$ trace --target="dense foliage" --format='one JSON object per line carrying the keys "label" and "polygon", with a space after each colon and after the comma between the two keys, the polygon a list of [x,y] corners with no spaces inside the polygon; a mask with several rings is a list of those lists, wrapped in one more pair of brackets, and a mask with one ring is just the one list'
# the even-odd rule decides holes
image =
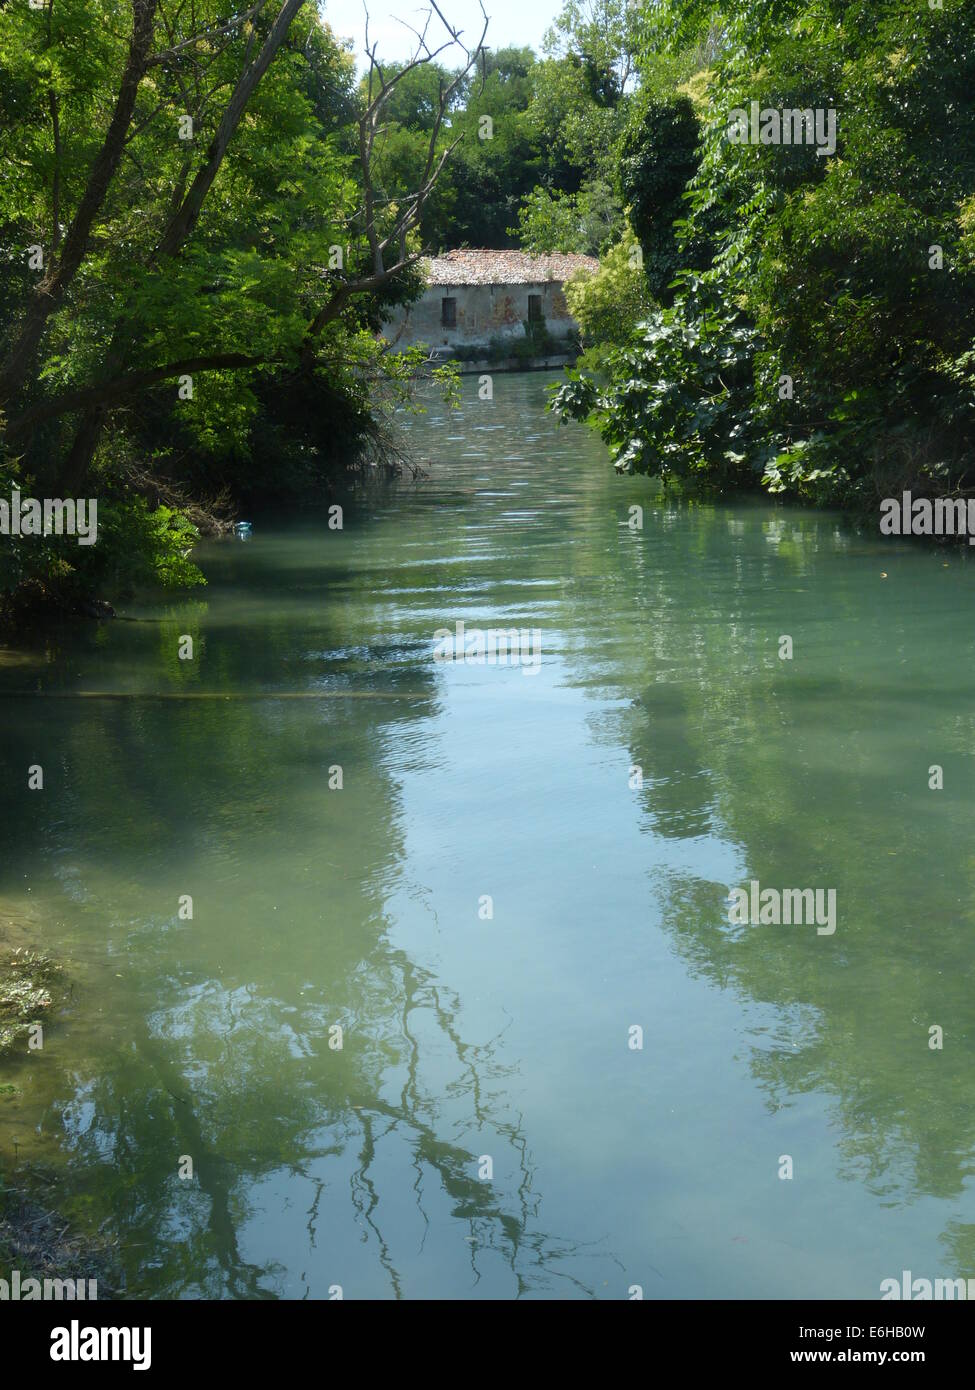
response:
{"label": "dense foliage", "polygon": [[99,543],[87,549],[64,537],[4,538],[0,553],[0,601],[15,592],[71,604],[92,591],[116,592],[145,579],[181,584],[201,578],[187,559],[197,528],[233,508],[325,496],[336,474],[383,445],[385,405],[404,398],[417,354],[389,354],[378,334],[383,308],[418,292],[418,221],[436,179],[412,185],[398,206],[375,196],[369,162],[371,134],[386,106],[368,114],[381,80],[360,94],[353,59],[306,0],[263,0],[231,13],[215,0],[42,0],[0,9],[0,399],[0,499],[17,486],[25,496],[99,498]]}
{"label": "dense foliage", "polygon": [[[636,43],[635,11],[623,0],[567,0],[546,36],[541,57],[526,48],[502,48],[485,54],[479,68],[458,88],[441,146],[460,142],[423,214],[423,242],[435,250],[466,246],[501,248],[520,245],[533,252],[564,251],[599,254],[620,237],[623,227],[622,206],[616,183],[616,149],[633,93],[632,66]],[[422,168],[431,119],[431,86],[437,75],[431,70],[410,74],[389,122],[383,150],[384,190],[394,200]]]}
{"label": "dense foliage", "polygon": [[[657,306],[615,352],[577,373],[557,398],[557,409],[598,425],[621,468],[717,487],[756,487],[857,507],[904,487],[930,495],[963,492],[975,431],[975,119],[975,3],[947,0],[937,7],[879,0],[856,4],[833,0],[722,0],[718,3],[645,4],[644,86],[622,143],[621,182]],[[836,144],[742,142],[732,113],[805,108],[836,115]]]}
{"label": "dense foliage", "polygon": [[[0,609],[13,596],[71,606],[145,581],[200,582],[189,557],[198,526],[212,526],[235,511],[326,497],[337,476],[363,459],[396,457],[387,421],[404,400],[423,353],[390,351],[380,337],[385,310],[420,293],[419,253],[466,245],[604,253],[619,245],[626,229],[615,153],[634,94],[636,11],[624,0],[566,0],[538,56],[527,48],[487,48],[471,34],[462,43],[442,11],[432,13],[412,61],[386,66],[374,54],[363,75],[311,0],[256,0],[230,12],[215,0],[39,0],[0,9],[0,152],[6,173],[0,192],[0,496],[98,496],[101,540],[86,550],[65,537],[4,538],[0,562]],[[588,320],[597,332],[608,317],[596,311]]]}
{"label": "dense foliage", "polygon": [[626,343],[635,323],[643,321],[655,306],[649,290],[641,247],[634,233],[627,228],[620,241],[606,252],[595,275],[583,270],[570,278],[565,287],[567,303],[586,340],[593,344],[588,357],[589,362],[597,361],[601,351],[611,345],[620,346]]}
{"label": "dense foliage", "polygon": [[[567,290],[590,349],[557,397],[556,409],[599,427],[620,468],[717,488],[759,488],[854,506],[897,491],[963,495],[975,427],[975,0],[918,5],[902,0],[566,0],[537,57],[530,49],[431,45],[418,61],[360,74],[310,0],[262,0],[230,14],[215,0],[43,0],[0,8],[0,495],[98,496],[100,545],[81,549],[68,537],[5,538],[0,555],[0,608],[13,593],[74,604],[148,580],[180,585],[201,579],[189,557],[198,528],[238,509],[327,497],[341,471],[393,450],[387,426],[424,354],[392,352],[381,336],[384,311],[420,292],[420,252],[468,245],[598,253],[601,271]],[[736,114],[786,110],[823,118],[788,143],[768,132],[743,139]]]}

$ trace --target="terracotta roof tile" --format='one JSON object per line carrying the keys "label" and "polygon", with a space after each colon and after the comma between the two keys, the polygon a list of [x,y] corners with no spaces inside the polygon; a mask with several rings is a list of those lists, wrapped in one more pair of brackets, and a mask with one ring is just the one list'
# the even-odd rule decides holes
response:
{"label": "terracotta roof tile", "polygon": [[448,252],[425,262],[428,284],[446,286],[508,284],[533,284],[565,280],[580,268],[595,272],[598,268],[598,258],[580,254],[556,253],[535,256],[516,250],[462,249]]}

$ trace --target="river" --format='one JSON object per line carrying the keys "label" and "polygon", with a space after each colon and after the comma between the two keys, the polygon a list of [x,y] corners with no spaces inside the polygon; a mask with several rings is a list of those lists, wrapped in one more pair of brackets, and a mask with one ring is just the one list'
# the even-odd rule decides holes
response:
{"label": "river", "polygon": [[[54,1174],[65,1217],[114,1232],[132,1297],[612,1298],[878,1297],[884,1277],[975,1275],[972,971],[975,964],[975,629],[968,623],[975,583],[970,555],[883,541],[832,515],[755,502],[714,505],[667,496],[649,479],[617,479],[597,438],[544,413],[548,375],[495,375],[492,401],[467,377],[457,412],[435,401],[407,429],[428,476],[364,492],[333,530],[316,514],[199,548],[210,586],[2,654],[0,911],[64,964],[74,988],[39,1049],[0,1063],[0,1156],[9,1177],[25,1165]],[[729,888],[833,888],[837,928],[730,923]],[[456,625],[538,630],[538,668],[435,659],[435,632]],[[27,766],[44,767],[44,789],[28,791]]]}

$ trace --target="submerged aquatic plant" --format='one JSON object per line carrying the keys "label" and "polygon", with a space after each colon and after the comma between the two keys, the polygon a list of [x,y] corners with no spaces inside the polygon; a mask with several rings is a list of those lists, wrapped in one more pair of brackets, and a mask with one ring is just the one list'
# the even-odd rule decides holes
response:
{"label": "submerged aquatic plant", "polygon": [[62,973],[60,967],[48,957],[26,948],[19,948],[0,955],[0,1055],[10,1050],[18,1039],[26,1035],[31,1027],[51,1011],[60,992]]}

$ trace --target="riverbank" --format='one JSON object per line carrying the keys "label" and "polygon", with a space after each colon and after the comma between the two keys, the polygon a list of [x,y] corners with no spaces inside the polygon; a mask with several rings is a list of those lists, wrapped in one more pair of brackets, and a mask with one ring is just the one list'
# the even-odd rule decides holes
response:
{"label": "riverbank", "polygon": [[560,370],[575,363],[578,359],[578,351],[568,354],[553,354],[549,356],[530,358],[521,357],[514,355],[500,357],[492,354],[486,354],[481,357],[455,357],[448,359],[456,365],[461,376],[477,374],[486,372],[506,373],[547,371]]}
{"label": "riverbank", "polygon": [[[6,1179],[0,1176],[0,1281],[19,1284],[22,1291],[29,1280],[84,1281],[88,1286],[90,1298],[93,1285],[100,1297],[116,1297],[119,1290],[118,1268],[114,1244],[107,1239],[92,1240],[73,1231],[56,1210],[16,1186],[8,1186]],[[34,1174],[31,1185],[35,1191],[53,1189],[55,1179]],[[23,1291],[20,1298],[29,1296]]]}
{"label": "riverbank", "polygon": [[[4,1154],[0,1160],[0,1279],[9,1282],[16,1270],[22,1289],[27,1280],[95,1280],[104,1297],[112,1292],[119,1283],[113,1243],[100,1235],[94,1239],[75,1230],[59,1209],[56,1176],[33,1165],[20,1169],[15,1156]],[[16,1058],[42,1039],[40,1033],[56,1015],[71,990],[64,966],[37,949],[41,925],[33,916],[16,911],[8,904],[0,908],[0,1107],[16,1106],[23,1093],[21,1084],[6,1078],[14,1072]]]}

